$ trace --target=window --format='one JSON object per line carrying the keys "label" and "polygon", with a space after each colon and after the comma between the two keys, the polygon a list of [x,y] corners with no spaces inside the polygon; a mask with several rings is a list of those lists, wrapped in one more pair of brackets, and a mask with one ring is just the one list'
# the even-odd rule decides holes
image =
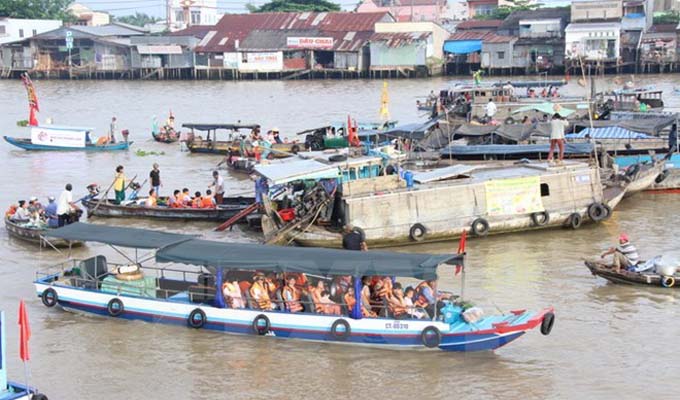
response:
{"label": "window", "polygon": [[550,192],[549,185],[546,183],[541,183],[540,186],[541,197],[545,197],[550,196]]}
{"label": "window", "polygon": [[23,29],[19,29],[19,37],[22,38],[24,37],[24,31]]}
{"label": "window", "polygon": [[505,52],[503,51],[499,51],[501,52],[497,52],[497,57],[499,60],[503,60],[505,57]]}
{"label": "window", "polygon": [[175,12],[175,16],[176,22],[184,22],[184,18],[183,11],[180,10]]}
{"label": "window", "polygon": [[37,31],[38,30],[34,29],[32,31],[32,36],[36,36],[37,35]]}
{"label": "window", "polygon": [[191,11],[191,24],[194,25],[199,25],[201,22],[201,16],[200,11]]}

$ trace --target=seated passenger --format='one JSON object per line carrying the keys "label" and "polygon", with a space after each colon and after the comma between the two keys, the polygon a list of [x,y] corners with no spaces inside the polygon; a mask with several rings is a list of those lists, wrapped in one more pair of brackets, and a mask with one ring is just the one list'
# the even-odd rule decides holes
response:
{"label": "seated passenger", "polygon": [[329,315],[341,315],[341,309],[339,305],[334,302],[330,299],[330,294],[327,290],[323,290],[320,294],[319,300],[322,307],[322,313]]}
{"label": "seated passenger", "polygon": [[249,290],[250,295],[258,308],[264,310],[272,310],[276,308],[272,303],[267,290],[264,285],[264,274],[258,272],[253,279],[253,283]]}
{"label": "seated passenger", "polygon": [[168,207],[173,208],[181,208],[183,207],[179,198],[181,192],[178,190],[174,190],[173,194],[168,197]]}
{"label": "seated passenger", "polygon": [[391,297],[392,293],[392,281],[390,277],[384,277],[378,281],[378,282],[374,287],[374,291],[376,294],[376,298],[381,299],[387,298]]}
{"label": "seated passenger", "polygon": [[224,298],[227,305],[231,308],[244,308],[245,305],[241,290],[237,281],[231,282],[224,282],[222,287],[223,291]]}
{"label": "seated passenger", "polygon": [[201,208],[202,200],[200,191],[196,191],[195,194],[194,198],[191,201],[191,207],[194,208]]}
{"label": "seated passenger", "polygon": [[408,306],[404,299],[404,295],[401,284],[397,283],[393,286],[392,295],[388,297],[387,301],[388,303],[388,309],[391,315],[395,319],[402,319],[408,317],[407,310]]}
{"label": "seated passenger", "polygon": [[301,295],[300,291],[296,286],[296,277],[288,277],[286,286],[283,288],[282,293],[283,300],[285,301],[285,308],[289,311],[294,313],[303,311],[303,307],[300,301]]}
{"label": "seated passenger", "polygon": [[427,317],[423,311],[419,310],[415,307],[413,302],[413,298],[415,294],[415,290],[410,286],[406,288],[404,295],[404,302],[406,306],[406,311],[412,318],[421,319]]}
{"label": "seated passenger", "polygon": [[436,280],[428,280],[420,283],[416,288],[415,301],[414,303],[416,307],[421,307],[428,313],[429,317],[433,317],[435,314],[435,309],[440,310],[444,304],[440,301],[450,296],[435,292]]}
{"label": "seated passenger", "polygon": [[324,280],[319,280],[316,285],[308,284],[308,291],[311,297],[314,304],[315,312],[320,313],[324,313],[324,308],[321,301],[321,294],[325,289]]}
{"label": "seated passenger", "polygon": [[212,195],[212,190],[208,189],[205,196],[201,197],[200,208],[210,209],[211,208],[215,208],[216,204],[214,199]]}
{"label": "seated passenger", "polygon": [[269,296],[274,299],[276,298],[276,294],[279,288],[278,280],[276,274],[274,273],[270,273],[266,275],[264,283],[265,287],[268,291]]}
{"label": "seated passenger", "polygon": [[157,195],[155,189],[150,189],[149,194],[149,196],[146,201],[145,205],[152,208],[157,206]]}
{"label": "seated passenger", "polygon": [[371,291],[369,286],[371,281],[371,277],[365,275],[362,279],[363,284],[361,294],[361,299],[362,315],[365,317],[375,317],[378,315],[371,310],[370,300],[371,296]]}
{"label": "seated passenger", "polygon": [[188,188],[183,188],[182,193],[180,198],[183,206],[186,207],[190,207],[191,205],[192,200]]}
{"label": "seated passenger", "polygon": [[27,208],[27,204],[25,200],[21,200],[19,201],[19,205],[14,214],[9,218],[13,221],[20,221],[24,222],[29,220],[30,218],[30,213],[29,213]]}
{"label": "seated passenger", "polygon": [[344,303],[346,306],[349,313],[351,314],[356,303],[355,292],[353,287],[349,287],[346,293],[344,294],[343,299]]}

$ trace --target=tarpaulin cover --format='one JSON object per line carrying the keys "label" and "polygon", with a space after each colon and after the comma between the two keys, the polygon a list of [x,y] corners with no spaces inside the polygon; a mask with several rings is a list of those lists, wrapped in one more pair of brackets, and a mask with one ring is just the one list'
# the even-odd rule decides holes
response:
{"label": "tarpaulin cover", "polygon": [[392,139],[396,137],[402,137],[417,140],[424,138],[427,132],[440,121],[436,119],[432,119],[424,123],[413,123],[400,125],[385,131],[359,131],[358,136],[364,140],[370,137],[376,136],[376,135],[382,138]]}
{"label": "tarpaulin cover", "polygon": [[569,134],[564,137],[569,138],[587,138],[589,137],[595,139],[624,139],[628,140],[635,139],[657,139],[657,137],[651,136],[642,133],[631,131],[620,127],[612,126],[611,127],[593,128],[586,128],[575,134]]}
{"label": "tarpaulin cover", "polygon": [[436,279],[436,269],[441,263],[462,264],[464,258],[460,255],[440,255],[365,251],[354,251],[316,248],[286,247],[239,243],[230,243],[202,240],[191,240],[164,248],[156,252],[156,261],[161,262],[170,262],[211,267],[218,269],[236,269],[281,272],[298,272],[321,275],[347,275],[358,276],[369,275],[410,277],[418,279]]}
{"label": "tarpaulin cover", "polygon": [[[549,144],[534,144],[530,145],[480,145],[466,146],[454,145],[441,150],[440,154],[447,157],[468,156],[497,155],[535,154],[540,153],[548,153],[549,149]],[[588,143],[565,143],[565,154],[587,154],[592,152],[592,144]]]}
{"label": "tarpaulin cover", "polygon": [[[518,108],[511,113],[514,114],[521,113],[525,112],[536,111],[551,115],[557,112],[554,108],[555,104],[548,102],[541,103],[533,104],[528,105]],[[568,109],[560,106],[559,113],[562,117],[566,117],[574,113],[574,110]]]}
{"label": "tarpaulin cover", "polygon": [[447,179],[463,175],[468,175],[473,169],[484,167],[477,165],[473,166],[469,165],[463,165],[459,164],[428,171],[420,172],[416,172],[413,174],[415,182],[425,183]]}
{"label": "tarpaulin cover", "polygon": [[130,248],[153,249],[157,249],[168,245],[195,238],[195,236],[161,232],[152,230],[133,228],[128,228],[89,224],[78,222],[56,229],[46,231],[43,235],[48,238],[58,238],[73,241],[96,242]]}
{"label": "tarpaulin cover", "polygon": [[[652,135],[657,135],[665,128],[675,123],[676,119],[674,113],[673,115],[650,118],[622,119],[601,121],[597,120],[592,121],[593,127],[597,128],[614,126],[626,129],[632,131]],[[574,123],[575,127],[590,127],[590,121],[578,121]]]}
{"label": "tarpaulin cover", "polygon": [[518,142],[528,139],[531,135],[545,136],[549,136],[550,132],[550,125],[546,123],[538,123],[530,125],[518,124],[500,125],[496,126],[490,125],[471,125],[473,124],[462,125],[455,131],[454,138],[460,136],[465,137],[484,136],[494,134],[501,137]]}
{"label": "tarpaulin cover", "polygon": [[460,41],[445,41],[443,48],[444,52],[456,54],[467,54],[475,52],[481,51],[482,47],[482,40],[462,40]]}
{"label": "tarpaulin cover", "polygon": [[341,175],[337,166],[325,164],[315,160],[288,160],[281,162],[274,162],[270,164],[257,164],[254,169],[256,173],[270,180],[276,185],[302,179],[338,178]]}

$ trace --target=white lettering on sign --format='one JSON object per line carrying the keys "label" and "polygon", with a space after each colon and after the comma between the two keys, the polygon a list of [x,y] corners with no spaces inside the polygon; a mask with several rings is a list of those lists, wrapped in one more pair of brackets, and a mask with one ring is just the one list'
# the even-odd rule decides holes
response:
{"label": "white lettering on sign", "polygon": [[334,39],[331,37],[287,37],[287,48],[321,49],[333,49]]}

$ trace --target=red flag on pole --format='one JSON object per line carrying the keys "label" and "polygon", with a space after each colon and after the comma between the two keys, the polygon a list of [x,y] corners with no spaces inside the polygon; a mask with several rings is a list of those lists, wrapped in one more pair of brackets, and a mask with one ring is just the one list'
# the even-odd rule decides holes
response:
{"label": "red flag on pole", "polygon": [[[467,231],[463,231],[459,243],[458,251],[457,254],[461,255],[465,253]],[[463,268],[463,265],[456,265],[455,271],[455,275],[459,275]]]}
{"label": "red flag on pole", "polygon": [[19,307],[19,313],[18,324],[20,328],[20,356],[21,360],[25,362],[30,359],[29,351],[28,342],[30,338],[31,334],[28,317],[25,304],[21,299]]}
{"label": "red flag on pole", "polygon": [[36,117],[36,113],[40,111],[38,101],[37,95],[33,84],[28,74],[24,73],[21,77],[23,83],[26,89],[27,93],[29,109],[29,126],[37,126],[38,122]]}

